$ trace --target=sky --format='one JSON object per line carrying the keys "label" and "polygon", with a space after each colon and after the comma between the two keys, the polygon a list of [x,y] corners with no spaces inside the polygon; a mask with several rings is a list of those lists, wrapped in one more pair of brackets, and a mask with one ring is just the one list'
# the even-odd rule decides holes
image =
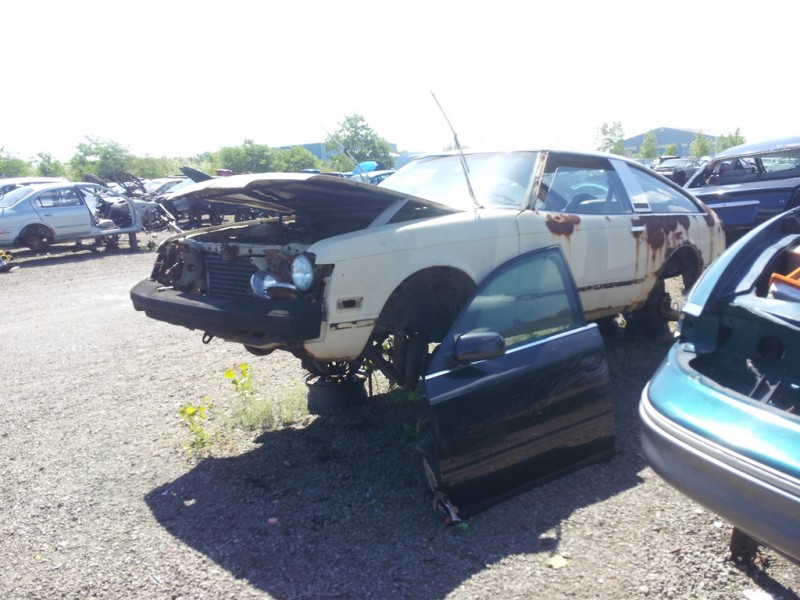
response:
{"label": "sky", "polygon": [[798,95],[796,25],[800,16],[800,1],[632,0],[485,1],[419,0],[385,3],[344,0],[281,2],[274,0],[135,0],[95,1],[29,0],[5,6],[3,96],[0,106],[0,152],[29,161],[42,151],[66,162],[88,138],[120,144],[136,156],[188,157],[249,141],[275,147],[324,141],[349,115],[360,114],[377,134],[403,151],[435,151],[454,144],[448,119],[463,146],[507,149],[553,147],[591,151],[596,147],[598,130],[605,123],[619,122],[627,138],[661,127],[696,130],[713,136],[739,131],[750,142],[798,134],[796,102]]}

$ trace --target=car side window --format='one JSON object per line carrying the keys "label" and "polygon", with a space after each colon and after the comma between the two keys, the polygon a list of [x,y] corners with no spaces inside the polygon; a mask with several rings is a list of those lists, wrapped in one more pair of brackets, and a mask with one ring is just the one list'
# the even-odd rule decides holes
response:
{"label": "car side window", "polygon": [[70,188],[64,188],[66,189],[60,190],[61,194],[61,206],[80,206],[82,202],[78,194],[74,189]]}
{"label": "car side window", "polygon": [[37,206],[44,208],[60,208],[65,207],[80,206],[82,202],[80,197],[74,189],[69,188],[46,191],[39,195],[36,201]]}
{"label": "car side window", "polygon": [[41,193],[35,202],[40,208],[57,208],[61,207],[61,200],[59,190],[52,190]]}
{"label": "car side window", "polygon": [[701,212],[701,208],[687,195],[674,188],[646,170],[631,166],[631,171],[634,177],[641,187],[643,195],[638,195],[633,199],[636,206],[648,206],[653,213],[694,213]]}
{"label": "car side window", "polygon": [[625,195],[620,193],[622,186],[616,173],[608,162],[602,159],[593,159],[557,156],[549,156],[538,192],[536,208],[549,211],[579,214],[621,214],[633,212]]}
{"label": "car side window", "polygon": [[460,318],[456,337],[464,333],[485,331],[499,333],[504,338],[507,350],[551,335],[583,325],[583,315],[573,290],[572,280],[562,254],[555,248],[546,248],[523,256],[515,260],[500,272],[493,275],[487,283],[483,285]]}

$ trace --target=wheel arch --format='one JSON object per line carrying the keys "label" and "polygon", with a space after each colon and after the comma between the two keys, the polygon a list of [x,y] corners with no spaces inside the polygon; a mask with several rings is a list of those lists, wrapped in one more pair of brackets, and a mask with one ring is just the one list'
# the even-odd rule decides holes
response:
{"label": "wheel arch", "polygon": [[45,225],[40,223],[33,223],[24,226],[20,231],[16,238],[15,243],[19,245],[24,246],[27,237],[31,235],[38,235],[50,241],[55,240],[55,235],[52,229]]}
{"label": "wheel arch", "polygon": [[688,244],[684,244],[674,249],[673,249],[665,262],[658,275],[659,279],[664,280],[679,276],[683,277],[684,287],[687,289],[691,288],[699,277],[703,269],[703,261],[701,253],[694,245]]}
{"label": "wheel arch", "polygon": [[394,330],[399,326],[427,332],[431,342],[443,338],[458,313],[478,286],[467,273],[455,267],[444,266],[426,267],[410,275],[394,289],[383,308],[376,324],[377,329]]}

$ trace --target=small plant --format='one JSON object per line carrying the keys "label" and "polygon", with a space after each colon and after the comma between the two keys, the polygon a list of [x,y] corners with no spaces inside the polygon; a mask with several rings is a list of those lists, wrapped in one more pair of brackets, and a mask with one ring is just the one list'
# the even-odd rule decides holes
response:
{"label": "small plant", "polygon": [[250,367],[246,362],[231,368],[225,371],[224,377],[230,380],[234,387],[237,394],[241,397],[251,396],[254,391],[254,382],[252,373]]}
{"label": "small plant", "polygon": [[208,417],[207,411],[213,409],[213,404],[208,402],[209,398],[205,397],[202,402],[196,405],[191,403],[187,403],[180,408],[178,413],[181,418],[187,425],[192,435],[192,441],[187,445],[187,449],[195,453],[201,452],[209,445],[210,439],[204,425]]}
{"label": "small plant", "polygon": [[263,397],[256,393],[256,384],[249,364],[244,363],[235,366],[224,373],[224,377],[231,381],[236,393],[232,406],[233,416],[235,423],[246,430],[265,431],[277,429],[297,421],[308,414],[304,394],[305,390],[299,391],[293,389],[287,393],[275,398]]}

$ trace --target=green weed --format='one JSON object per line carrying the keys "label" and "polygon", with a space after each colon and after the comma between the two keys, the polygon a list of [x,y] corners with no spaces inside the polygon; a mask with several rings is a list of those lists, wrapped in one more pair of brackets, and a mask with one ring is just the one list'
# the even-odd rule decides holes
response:
{"label": "green weed", "polygon": [[213,408],[213,404],[209,402],[207,395],[200,404],[186,403],[180,408],[178,414],[189,429],[192,435],[191,441],[186,445],[186,449],[195,454],[200,453],[206,449],[210,442],[210,437],[205,427],[205,423],[208,418],[208,412]]}
{"label": "green weed", "polygon": [[249,365],[244,363],[235,366],[224,373],[224,377],[231,381],[235,391],[235,395],[231,406],[234,425],[249,431],[269,431],[279,429],[301,420],[308,415],[305,386],[298,385],[271,397],[264,396],[258,393],[255,379]]}

